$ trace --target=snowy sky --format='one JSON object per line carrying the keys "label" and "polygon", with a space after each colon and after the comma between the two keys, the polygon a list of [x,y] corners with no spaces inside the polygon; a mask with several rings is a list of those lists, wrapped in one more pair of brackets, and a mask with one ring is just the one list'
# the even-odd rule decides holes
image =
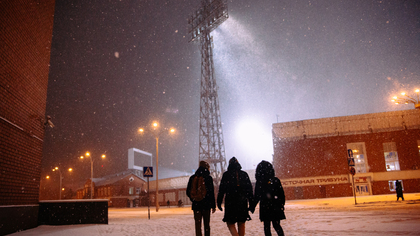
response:
{"label": "snowy sky", "polygon": [[[227,160],[235,155],[245,169],[252,169],[261,159],[272,160],[271,124],[277,122],[370,113],[413,108],[409,106],[396,106],[390,102],[391,96],[403,91],[411,92],[420,87],[420,1],[296,0],[287,1],[269,0],[228,0],[229,19],[213,32],[215,74],[219,89],[219,98]],[[149,125],[152,120],[159,120],[164,127],[175,127],[178,132],[174,137],[162,135],[159,146],[159,165],[189,172],[197,168],[198,158],[200,67],[200,53],[198,45],[188,42],[187,18],[199,5],[199,0],[121,0],[117,1],[87,0],[56,0],[47,107],[47,115],[51,115],[55,128],[46,130],[42,176],[50,173],[51,166],[73,167],[73,174],[64,177],[63,183],[90,178],[90,162],[77,159],[89,150],[95,159],[95,177],[127,169],[127,150],[133,147],[155,153],[155,139],[151,136],[137,134],[137,128]],[[107,159],[102,162],[99,157],[105,152]]]}

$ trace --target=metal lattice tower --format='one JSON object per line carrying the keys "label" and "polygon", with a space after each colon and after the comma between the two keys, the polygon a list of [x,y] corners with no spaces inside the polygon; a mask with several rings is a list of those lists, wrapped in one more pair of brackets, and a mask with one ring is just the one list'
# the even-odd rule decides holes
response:
{"label": "metal lattice tower", "polygon": [[228,12],[226,0],[202,0],[200,6],[190,17],[188,21],[189,25],[189,29],[190,41],[199,41],[201,53],[201,82],[200,105],[200,118],[199,141],[199,161],[203,160],[208,162],[211,167],[211,172],[213,175],[216,186],[220,182],[222,174],[226,169],[226,162],[220,111],[219,106],[216,80],[214,74],[214,70],[211,31],[215,29],[228,18]]}

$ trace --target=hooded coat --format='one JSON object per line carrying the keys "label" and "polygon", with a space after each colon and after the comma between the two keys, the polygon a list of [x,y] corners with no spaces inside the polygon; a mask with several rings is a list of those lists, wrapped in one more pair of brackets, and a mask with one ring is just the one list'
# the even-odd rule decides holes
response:
{"label": "hooded coat", "polygon": [[[214,190],[213,179],[210,175],[210,173],[208,169],[202,166],[200,166],[195,173],[195,174],[190,177],[188,183],[186,193],[192,202],[192,210],[196,210],[200,211],[203,210],[214,209],[216,208]],[[191,190],[192,182],[195,176],[203,176],[206,188],[206,195],[204,199],[200,201],[193,201],[190,194]]]}
{"label": "hooded coat", "polygon": [[217,202],[219,209],[221,209],[221,205],[223,201],[224,195],[226,195],[225,200],[225,210],[223,221],[229,223],[244,222],[251,219],[248,212],[248,202],[251,203],[252,201],[252,186],[249,177],[247,173],[241,170],[241,165],[237,162],[236,158],[232,161],[233,157],[229,163],[228,170],[223,174],[218,193]]}
{"label": "hooded coat", "polygon": [[397,180],[396,183],[396,189],[397,197],[399,197],[403,198],[403,194],[401,182]]}
{"label": "hooded coat", "polygon": [[254,203],[252,207],[253,210],[259,201],[260,203],[260,212],[259,216],[261,221],[275,221],[282,220],[286,219],[284,212],[285,196],[280,180],[276,177],[272,164],[266,161],[263,161],[258,164],[255,176],[257,181],[256,182],[254,198]]}

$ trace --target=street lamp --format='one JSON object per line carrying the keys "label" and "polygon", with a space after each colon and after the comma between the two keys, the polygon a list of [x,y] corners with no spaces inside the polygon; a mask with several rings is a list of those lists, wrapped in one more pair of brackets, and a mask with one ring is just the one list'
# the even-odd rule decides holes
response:
{"label": "street lamp", "polygon": [[[396,104],[406,104],[413,103],[415,107],[415,109],[420,109],[420,98],[419,94],[420,90],[418,89],[415,90],[416,95],[414,97],[414,98],[406,94],[407,93],[403,92],[401,94],[402,97],[400,97],[394,96],[392,100],[390,100]],[[417,98],[415,98],[416,97],[417,95]]]}
{"label": "street lamp", "polygon": [[[58,167],[54,167],[56,168],[52,169],[52,171],[58,171],[60,176],[60,187],[59,198],[61,201],[61,194],[64,189],[63,187],[62,189],[62,182],[63,178],[62,173]],[[71,172],[72,170],[72,168],[69,168],[68,171]],[[48,179],[49,179],[49,176],[45,177]]]}
{"label": "street lamp", "polygon": [[[153,122],[150,131],[154,136],[156,140],[156,191],[155,195],[156,208],[156,212],[158,212],[159,208],[158,189],[158,149],[159,137],[163,132],[168,131],[170,135],[171,134],[175,132],[175,130],[174,128],[166,129],[168,128],[160,129],[159,128],[159,123],[157,122]],[[139,128],[138,132],[142,134],[146,131],[142,128]]]}
{"label": "street lamp", "polygon": [[[90,154],[90,152],[86,152],[85,156],[88,157],[90,157],[91,167],[91,191],[89,192],[91,192],[90,196],[91,194],[90,198],[93,199],[93,159]],[[103,153],[101,157],[103,159],[105,159],[106,157]],[[84,159],[84,156],[81,156],[80,159]]]}

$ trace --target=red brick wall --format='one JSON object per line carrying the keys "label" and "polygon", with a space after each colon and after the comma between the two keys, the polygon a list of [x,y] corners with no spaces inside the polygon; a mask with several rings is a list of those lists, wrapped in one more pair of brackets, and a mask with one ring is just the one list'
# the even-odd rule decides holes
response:
{"label": "red brick wall", "polygon": [[39,195],[40,169],[44,132],[44,125],[45,113],[50,55],[50,49],[52,37],[53,19],[55,0],[7,0],[0,2],[0,53],[1,57],[0,62],[0,205],[12,205],[37,204]]}
{"label": "red brick wall", "polygon": [[[420,158],[418,153],[417,140],[420,140],[420,130],[416,129],[387,132],[340,136],[317,138],[309,138],[300,140],[283,142],[275,141],[273,162],[275,167],[276,175],[281,179],[348,174],[347,153],[347,143],[365,142],[365,146],[369,169],[369,172],[386,172],[385,160],[383,150],[383,143],[390,142],[396,143],[400,166],[400,170],[412,170],[414,166],[420,167]],[[351,196],[352,192],[349,184],[345,185],[327,185],[322,195],[318,189],[310,187],[302,187],[304,198],[317,198],[323,195],[329,197]],[[372,185],[373,194],[390,194],[388,182],[373,182]],[[406,192],[416,192],[420,191],[419,180],[404,180],[404,187]],[[294,187],[285,188],[286,195],[290,199],[295,199]]]}

